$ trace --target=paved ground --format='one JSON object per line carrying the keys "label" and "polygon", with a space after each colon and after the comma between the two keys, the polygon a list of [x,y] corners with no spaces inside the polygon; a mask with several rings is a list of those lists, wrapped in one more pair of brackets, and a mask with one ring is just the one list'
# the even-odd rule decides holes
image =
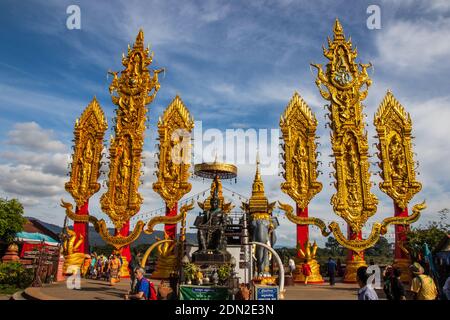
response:
{"label": "paved ground", "polygon": [[285,296],[285,300],[357,300],[357,296],[358,284],[351,284],[337,283],[333,286],[330,286],[327,282],[323,284],[310,284],[306,285],[302,284],[297,284],[293,286],[289,286],[285,287],[286,291]]}
{"label": "paved ground", "polygon": [[108,282],[85,279],[81,279],[81,289],[68,289],[65,282],[61,282],[39,288],[27,288],[25,291],[26,295],[45,300],[59,300],[63,299],[74,300],[123,300],[124,295],[130,288],[129,280],[125,279],[111,287]]}
{"label": "paved ground", "polygon": [[[121,300],[129,288],[129,279],[124,279],[119,283],[112,287],[106,282],[102,281],[81,279],[81,289],[77,290],[72,290],[68,289],[65,282],[45,286],[41,288],[27,288],[25,293],[38,299],[47,299],[94,300]],[[285,300],[356,300],[357,284],[350,284],[338,283],[331,288],[327,283],[316,285],[309,284],[307,285],[300,284],[285,287],[286,290],[285,295]],[[157,286],[160,281],[154,281]]]}

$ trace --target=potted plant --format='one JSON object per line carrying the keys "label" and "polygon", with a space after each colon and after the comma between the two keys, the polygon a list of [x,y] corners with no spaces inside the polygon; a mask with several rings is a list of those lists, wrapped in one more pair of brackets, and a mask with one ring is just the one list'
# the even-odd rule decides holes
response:
{"label": "potted plant", "polygon": [[221,266],[220,266],[217,272],[221,284],[223,284],[227,281],[230,276],[231,272],[231,267],[229,264],[225,264]]}
{"label": "potted plant", "polygon": [[184,266],[183,272],[184,272],[186,284],[190,285],[191,283],[192,285],[192,281],[199,270],[198,266],[192,263],[186,263]]}

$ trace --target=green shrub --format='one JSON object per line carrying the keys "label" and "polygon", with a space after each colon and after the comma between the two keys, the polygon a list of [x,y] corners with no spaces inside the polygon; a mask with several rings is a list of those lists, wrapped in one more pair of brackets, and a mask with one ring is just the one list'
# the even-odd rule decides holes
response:
{"label": "green shrub", "polygon": [[11,262],[7,263],[0,263],[0,286],[9,287],[13,286],[19,288],[25,288],[29,286],[32,282],[33,278],[33,273],[31,269],[24,268],[22,264],[15,262]]}

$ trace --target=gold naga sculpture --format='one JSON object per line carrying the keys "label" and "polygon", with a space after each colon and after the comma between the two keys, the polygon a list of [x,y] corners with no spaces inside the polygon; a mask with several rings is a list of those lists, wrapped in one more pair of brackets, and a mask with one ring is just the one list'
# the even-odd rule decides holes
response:
{"label": "gold naga sculpture", "polygon": [[85,253],[81,252],[76,252],[82,244],[84,239],[81,235],[78,238],[76,233],[72,229],[71,231],[67,226],[65,230],[66,234],[63,243],[62,250],[64,257],[63,274],[71,274],[74,272],[81,272],[74,270],[74,268],[77,269],[81,268],[85,258]]}
{"label": "gold naga sculpture", "polygon": [[[107,184],[107,191],[100,199],[101,208],[109,217],[115,226],[116,234],[112,236],[107,229],[105,220],[89,215],[80,215],[73,211],[73,204],[61,200],[61,206],[65,208],[66,215],[71,219],[78,222],[90,222],[106,243],[110,244],[117,249],[121,249],[136,240],[143,231],[148,234],[153,233],[153,227],[160,223],[173,223],[173,220],[179,221],[182,214],[174,218],[155,217],[146,224],[141,220],[137,222],[133,230],[129,232],[129,221],[139,210],[143,200],[138,191],[140,183],[142,154],[147,115],[148,110],[146,106],[154,100],[160,87],[158,75],[163,69],[149,71],[148,66],[152,63],[153,55],[148,48],[144,48],[144,34],[141,29],[132,48],[128,46],[127,56],[123,55],[122,63],[125,68],[120,72],[112,72],[113,79],[109,89],[113,103],[117,106],[114,130],[116,134],[110,138],[109,159],[109,172]],[[89,174],[99,177],[98,167],[92,167]],[[84,143],[79,140],[75,140],[75,150],[79,150]],[[78,189],[80,182],[74,179],[72,183],[72,188]]]}
{"label": "gold naga sculpture", "polygon": [[[166,206],[166,221],[170,221],[172,227],[165,225],[165,239],[175,239],[176,233],[176,223],[183,219],[183,215],[177,215],[178,201],[191,190],[191,185],[188,181],[190,175],[189,170],[191,162],[191,133],[194,126],[194,121],[180,97],[177,95],[166,109],[162,117],[158,122],[159,144],[159,157],[157,174],[157,180],[153,185],[153,190],[158,193],[165,202]],[[166,242],[161,244],[158,248],[159,255],[155,271],[152,274],[152,278],[163,279],[168,279],[171,273],[176,272],[177,268],[177,255],[175,242],[170,243]]]}
{"label": "gold naga sculpture", "polygon": [[[328,49],[323,47],[323,54],[329,61],[324,72],[320,64],[312,64],[317,70],[316,84],[322,97],[329,102],[328,106],[331,132],[331,142],[334,160],[333,164],[336,192],[331,199],[334,212],[348,223],[347,237],[344,236],[336,222],[332,222],[328,227],[338,242],[343,246],[349,249],[346,272],[344,281],[349,282],[355,281],[357,268],[365,263],[363,254],[364,250],[375,245],[381,235],[386,234],[388,225],[409,225],[419,219],[420,213],[426,206],[424,202],[413,206],[413,212],[411,216],[385,218],[381,223],[377,222],[373,224],[371,232],[367,239],[362,239],[362,228],[370,217],[374,215],[377,209],[378,200],[371,190],[367,133],[365,127],[362,101],[367,97],[368,89],[372,82],[367,72],[371,64],[356,64],[357,50],[352,48],[352,43],[350,39],[346,40],[340,22],[336,19],[333,30],[334,34],[333,41],[328,37]],[[382,168],[391,168],[395,166],[393,159],[386,156],[380,159]],[[328,233],[323,222],[319,222],[315,219],[306,223],[318,225],[324,236]],[[413,191],[404,193],[408,197],[419,190],[413,180],[408,180],[412,183],[407,185],[405,189],[412,188]],[[410,170],[414,170],[410,158],[404,157],[404,165],[408,165]],[[410,145],[404,140],[400,144],[407,149],[406,153],[411,152]],[[388,182],[379,187],[389,188],[389,182],[383,173],[383,179]],[[289,207],[284,207],[287,211],[289,218]],[[400,135],[403,139],[409,139],[404,135]],[[380,116],[384,118],[383,112],[379,112]],[[382,150],[383,142],[379,144]]]}

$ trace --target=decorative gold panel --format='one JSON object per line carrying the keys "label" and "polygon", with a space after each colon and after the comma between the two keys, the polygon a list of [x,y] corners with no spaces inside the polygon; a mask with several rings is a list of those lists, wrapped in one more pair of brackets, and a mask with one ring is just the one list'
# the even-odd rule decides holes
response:
{"label": "decorative gold panel", "polygon": [[153,190],[159,194],[163,199],[168,207],[171,208],[187,193],[191,190],[191,185],[188,181],[190,175],[189,170],[191,159],[191,133],[194,126],[194,122],[181,98],[177,95],[167,108],[158,122],[159,144],[159,159],[157,175],[157,182],[153,184]]}
{"label": "decorative gold panel", "polygon": [[140,183],[141,154],[144,142],[145,123],[147,111],[146,105],[152,102],[160,86],[157,74],[163,70],[156,70],[150,73],[148,67],[152,62],[153,53],[149,55],[149,49],[144,49],[144,35],[141,29],[132,48],[128,47],[128,55],[122,59],[122,63],[125,68],[118,77],[118,72],[113,73],[114,77],[109,89],[112,96],[112,102],[117,106],[115,122],[115,136],[111,137],[109,153],[110,162],[109,166],[108,189],[102,196],[100,201],[102,209],[111,219],[118,230],[133,216],[139,211],[143,199],[138,190]]}
{"label": "decorative gold panel", "polygon": [[281,190],[290,196],[297,204],[301,209],[306,208],[313,197],[322,190],[322,184],[316,180],[317,176],[316,143],[315,145],[317,121],[311,110],[296,91],[293,96],[280,119],[280,126],[284,143],[284,167],[285,171],[284,176],[285,182],[281,184]]}
{"label": "decorative gold panel", "polygon": [[398,207],[405,209],[414,195],[420,191],[422,186],[415,178],[415,172],[411,140],[412,122],[410,116],[396,99],[389,90],[375,114],[374,123],[377,131],[379,142],[377,146],[379,150],[378,155],[380,162],[379,166],[382,170],[381,176],[383,180],[379,185],[380,189],[394,200]]}
{"label": "decorative gold panel", "polygon": [[107,128],[107,122],[101,107],[95,97],[94,97],[82,114],[80,118],[76,122],[74,132],[74,149],[72,167],[70,174],[70,180],[65,185],[66,191],[70,193],[76,202],[77,206],[81,207],[92,195],[99,191],[101,185],[97,182],[99,175],[100,163],[102,155],[104,134]]}
{"label": "decorative gold panel", "polygon": [[334,26],[334,38],[332,42],[328,37],[328,49],[323,48],[323,54],[329,61],[324,72],[320,64],[311,64],[318,69],[316,83],[323,98],[329,101],[329,113],[331,132],[331,141],[334,159],[334,176],[336,180],[335,185],[337,192],[332,196],[331,201],[334,211],[346,221],[355,233],[359,232],[369,217],[373,216],[376,212],[378,201],[375,195],[371,193],[371,186],[369,170],[367,133],[364,127],[363,108],[361,102],[366,98],[371,81],[366,70],[371,64],[356,64],[357,51],[352,46],[351,40],[346,40],[340,22],[336,19]]}

